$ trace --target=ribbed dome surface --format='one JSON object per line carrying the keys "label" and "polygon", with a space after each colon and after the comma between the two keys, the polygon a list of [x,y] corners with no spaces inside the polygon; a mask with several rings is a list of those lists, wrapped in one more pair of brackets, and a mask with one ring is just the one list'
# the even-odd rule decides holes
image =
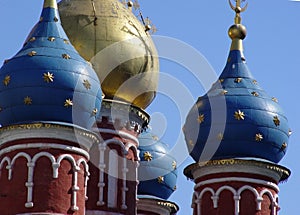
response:
{"label": "ribbed dome surface", "polygon": [[250,72],[244,59],[242,51],[238,50],[231,50],[228,59],[227,63],[219,79],[212,87],[207,94],[199,98],[196,104],[188,114],[184,128],[185,137],[191,155],[196,162],[203,158],[208,159],[243,158],[249,157],[265,159],[276,163],[280,161],[285,154],[289,137],[289,128],[287,120],[276,98],[268,96],[266,92],[261,88]]}
{"label": "ribbed dome surface", "polygon": [[177,172],[176,160],[169,154],[169,150],[167,145],[159,141],[157,137],[149,132],[144,132],[139,136],[140,164],[138,171],[138,178],[139,182],[138,189],[138,195],[148,195],[164,199],[168,199],[172,193],[176,190]]}
{"label": "ribbed dome surface", "polygon": [[35,26],[28,37],[22,49],[11,59],[5,61],[0,71],[0,125],[5,126],[14,124],[34,122],[35,121],[52,121],[72,123],[87,128],[91,127],[100,108],[102,93],[99,80],[96,74],[90,65],[81,57],[70,43],[61,25],[56,3],[45,1],[40,20]]}

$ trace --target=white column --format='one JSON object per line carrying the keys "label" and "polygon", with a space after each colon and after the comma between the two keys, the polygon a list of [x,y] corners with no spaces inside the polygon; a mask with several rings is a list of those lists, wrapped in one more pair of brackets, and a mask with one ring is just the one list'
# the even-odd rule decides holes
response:
{"label": "white column", "polygon": [[99,157],[99,166],[98,164],[99,172],[99,181],[98,185],[99,189],[99,199],[97,203],[97,206],[102,206],[106,203],[103,201],[104,195],[104,189],[105,185],[104,180],[104,172],[106,167],[104,157],[105,156],[106,144],[104,143],[102,144],[101,142],[98,147],[100,156]]}

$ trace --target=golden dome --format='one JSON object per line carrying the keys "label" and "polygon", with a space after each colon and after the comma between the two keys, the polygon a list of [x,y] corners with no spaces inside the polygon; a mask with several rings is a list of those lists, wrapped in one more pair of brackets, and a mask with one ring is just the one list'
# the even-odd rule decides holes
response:
{"label": "golden dome", "polygon": [[71,42],[84,59],[92,63],[97,74],[101,82],[102,89],[107,99],[116,99],[128,102],[141,108],[146,108],[151,102],[155,96],[158,83],[159,67],[159,62],[157,52],[151,37],[145,30],[145,26],[138,20],[132,12],[117,0],[62,0],[59,4],[59,9],[63,26]]}

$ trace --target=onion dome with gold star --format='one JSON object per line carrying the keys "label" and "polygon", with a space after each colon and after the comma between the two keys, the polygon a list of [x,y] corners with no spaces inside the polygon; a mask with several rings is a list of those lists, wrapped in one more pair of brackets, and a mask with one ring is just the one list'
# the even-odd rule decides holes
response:
{"label": "onion dome with gold star", "polygon": [[159,69],[159,62],[156,48],[149,33],[149,25],[145,25],[133,14],[134,6],[131,1],[124,5],[117,0],[63,0],[59,2],[59,9],[61,16],[63,26],[73,45],[84,58],[92,63],[95,70],[101,82],[101,86],[106,99],[113,99],[129,103],[143,109],[147,107],[155,97],[158,83]]}
{"label": "onion dome with gold star", "polygon": [[177,172],[177,165],[176,161],[169,153],[169,149],[167,145],[159,141],[158,137],[154,135],[148,130],[139,135],[139,139],[140,161],[140,165],[138,171],[138,178],[139,182],[138,187],[138,195],[156,197],[154,198],[168,199],[172,193],[176,190]]}
{"label": "onion dome with gold star", "polygon": [[101,105],[102,93],[99,79],[89,63],[84,60],[70,43],[61,25],[56,0],[45,0],[39,22],[33,28],[21,50],[12,58],[5,61],[0,71],[0,105],[1,109],[0,114],[0,125],[5,126],[14,124],[29,123],[39,121],[46,121],[67,123],[71,123],[86,128],[90,128],[94,122],[97,114],[95,110],[99,110]]}
{"label": "onion dome with gold star", "polygon": [[282,109],[279,105],[277,99],[271,97],[262,89],[249,70],[243,52],[243,46],[242,41],[246,36],[246,29],[241,23],[240,13],[246,9],[241,7],[241,1],[237,0],[236,8],[231,4],[236,13],[235,24],[231,26],[228,33],[232,41],[231,47],[226,65],[219,79],[205,95],[199,98],[195,105],[191,110],[186,118],[186,122],[183,128],[187,144],[190,154],[196,162],[202,161],[231,158],[254,158],[266,160],[277,163],[282,159],[286,152],[289,138],[289,128],[287,119]]}

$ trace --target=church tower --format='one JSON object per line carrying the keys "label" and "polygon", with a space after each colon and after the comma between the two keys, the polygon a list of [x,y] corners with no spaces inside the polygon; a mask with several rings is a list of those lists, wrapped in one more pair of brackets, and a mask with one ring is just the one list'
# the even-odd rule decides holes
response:
{"label": "church tower", "polygon": [[90,151],[90,174],[89,178],[86,211],[86,215],[115,214],[120,214],[132,215],[137,214],[137,197],[139,150],[139,142],[138,137],[141,132],[147,128],[150,118],[145,109],[154,99],[158,82],[159,63],[156,49],[146,26],[141,23],[132,12],[136,6],[132,1],[123,1],[124,5],[119,0],[62,0],[59,5],[63,26],[75,47],[86,60],[91,62],[100,80],[104,96],[99,116],[93,130],[100,138],[99,144],[94,144]]}
{"label": "church tower", "polygon": [[5,61],[0,71],[0,117],[1,121],[0,136],[0,213],[4,215],[39,214],[70,214],[83,215],[85,211],[86,192],[89,173],[88,161],[90,148],[99,142],[98,136],[91,130],[99,114],[95,111],[101,109],[102,93],[99,80],[95,72],[89,64],[82,58],[71,44],[61,25],[56,0],[45,0],[40,19],[32,30],[22,48],[13,58]]}
{"label": "church tower", "polygon": [[219,214],[226,215],[277,215],[280,208],[278,194],[279,190],[278,184],[290,177],[290,170],[277,164],[285,154],[287,149],[290,132],[286,118],[276,98],[268,96],[249,71],[243,52],[243,45],[242,41],[246,36],[246,28],[241,23],[241,12],[245,11],[247,6],[241,8],[241,0],[237,0],[235,5],[230,4],[236,14],[235,19],[235,24],[231,26],[228,32],[232,42],[226,65],[218,80],[204,96],[200,97],[188,115],[183,129],[190,154],[196,163],[185,168],[184,173],[187,177],[193,180],[195,184],[192,205],[194,215],[215,215]]}

